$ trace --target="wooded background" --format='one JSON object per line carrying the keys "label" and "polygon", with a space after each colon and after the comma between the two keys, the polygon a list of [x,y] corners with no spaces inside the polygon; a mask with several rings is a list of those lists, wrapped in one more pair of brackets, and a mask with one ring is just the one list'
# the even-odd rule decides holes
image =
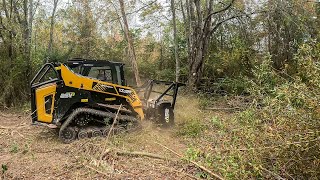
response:
{"label": "wooded background", "polygon": [[187,82],[190,89],[213,88],[211,83],[227,79],[235,79],[240,80],[245,77],[252,78],[254,67],[260,64],[266,56],[270,58],[272,67],[282,76],[292,75],[298,73],[298,61],[295,57],[301,48],[308,46],[312,57],[319,53],[320,6],[318,1],[294,0],[227,0],[223,1],[209,0],[202,1],[198,0],[145,1],[139,0],[123,2],[123,0],[116,1],[62,0],[47,1],[43,0],[2,0],[0,4],[0,15],[1,89],[1,105],[10,106],[22,100],[27,100],[30,79],[44,62],[63,62],[72,57],[76,57],[113,60],[127,62],[129,71],[129,78],[134,76],[134,82],[141,84],[140,78],[154,78]]}
{"label": "wooded background", "polygon": [[[320,0],[132,0],[126,1],[120,0],[0,0],[0,108],[29,107],[30,93],[30,81],[39,68],[46,62],[63,62],[74,57],[120,61],[126,63],[126,77],[132,86],[140,85],[148,78],[183,82],[187,84],[187,91],[182,97],[186,99],[182,112],[178,113],[184,123],[176,128],[183,140],[190,140],[190,147],[186,153],[186,158],[202,162],[229,179],[318,179],[320,175],[320,102]],[[236,110],[213,117],[209,110]],[[188,99],[189,94],[197,96],[198,103]]]}

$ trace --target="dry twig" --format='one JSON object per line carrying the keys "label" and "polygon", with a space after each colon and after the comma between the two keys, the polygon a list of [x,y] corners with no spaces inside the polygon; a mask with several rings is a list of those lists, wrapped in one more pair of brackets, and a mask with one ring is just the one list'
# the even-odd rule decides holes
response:
{"label": "dry twig", "polygon": [[161,159],[167,160],[167,158],[166,157],[151,153],[145,152],[139,152],[135,151],[131,152],[125,151],[116,151],[116,154],[119,155],[123,155],[134,156],[143,157],[143,156],[152,158]]}
{"label": "dry twig", "polygon": [[222,108],[212,107],[208,107],[204,109],[207,110],[226,110],[224,111],[233,110],[239,110],[244,109],[239,107],[227,108]]}
{"label": "dry twig", "polygon": [[[201,169],[205,171],[211,175],[215,177],[220,180],[224,180],[224,178],[223,178],[217,174],[211,171],[205,167],[201,165],[194,161],[190,160],[187,160],[190,162]],[[157,144],[168,150],[174,154],[181,158],[183,158],[183,156],[182,155],[167,147],[157,142],[155,143]]]}
{"label": "dry twig", "polygon": [[276,178],[276,179],[281,180],[286,180],[279,175],[267,169],[262,167],[261,165],[260,168],[261,169],[266,172],[270,174]]}
{"label": "dry twig", "polygon": [[88,168],[101,174],[105,176],[109,177],[111,176],[105,173],[90,166],[84,164],[82,165]]}
{"label": "dry twig", "polygon": [[182,171],[176,170],[176,169],[161,165],[163,166],[161,167],[163,167],[171,171],[182,174],[182,175],[190,177],[190,178],[199,180],[201,179],[197,177]]}
{"label": "dry twig", "polygon": [[212,150],[218,152],[236,151],[243,151],[258,150],[273,149],[283,147],[285,146],[298,144],[307,143],[318,141],[320,141],[320,137],[310,140],[303,141],[291,142],[286,142],[286,143],[273,146],[260,147],[254,148],[247,148],[231,149],[217,149],[209,148]]}
{"label": "dry twig", "polygon": [[9,116],[2,113],[0,113],[0,116],[7,118],[10,118],[14,116]]}
{"label": "dry twig", "polygon": [[26,127],[26,125],[18,126],[20,125],[16,126],[10,126],[12,127],[8,126],[10,127],[5,126],[1,126],[0,124],[0,129],[20,129]]}
{"label": "dry twig", "polygon": [[122,104],[120,104],[119,109],[118,107],[117,113],[115,117],[111,127],[108,133],[106,140],[108,141],[110,135],[112,131],[117,120],[118,116],[119,113],[121,108],[122,108]]}
{"label": "dry twig", "polygon": [[106,138],[106,141],[104,147],[104,151],[101,156],[101,160],[103,156],[107,153],[108,153],[107,144],[109,137],[112,131],[117,120],[118,116],[119,113],[121,108],[122,108],[122,104],[120,104],[119,109],[118,107],[117,113],[112,124],[111,128],[109,130],[108,134]]}

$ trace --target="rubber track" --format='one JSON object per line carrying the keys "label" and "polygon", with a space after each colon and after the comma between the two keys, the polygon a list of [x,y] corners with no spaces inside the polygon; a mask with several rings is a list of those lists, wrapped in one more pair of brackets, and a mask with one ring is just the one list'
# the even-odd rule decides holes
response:
{"label": "rubber track", "polygon": [[[108,117],[115,118],[116,114],[114,113],[107,112],[93,109],[89,108],[78,108],[72,112],[67,119],[62,125],[59,131],[59,137],[63,136],[62,135],[63,130],[67,127],[78,114],[85,113],[96,115],[102,117]],[[131,116],[118,114],[117,119],[118,120],[123,120],[136,122],[137,120],[138,119]]]}

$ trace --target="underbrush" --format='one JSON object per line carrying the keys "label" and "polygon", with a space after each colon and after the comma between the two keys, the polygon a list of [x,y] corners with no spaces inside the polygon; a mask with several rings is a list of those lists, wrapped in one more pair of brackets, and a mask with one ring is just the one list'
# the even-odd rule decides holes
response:
{"label": "underbrush", "polygon": [[[199,107],[202,109],[208,109],[213,106],[217,107],[221,107],[222,102],[234,112],[232,113],[213,113],[209,111],[203,111],[206,118],[202,120],[196,125],[197,121],[191,120],[179,128],[185,132],[179,134],[187,139],[190,147],[185,154],[186,158],[199,162],[228,179],[248,179],[252,178],[281,179],[317,179],[320,175],[320,103],[319,79],[320,75],[319,58],[319,53],[314,53],[311,47],[307,46],[302,46],[296,56],[297,66],[297,73],[285,76],[272,68],[270,57],[266,57],[261,64],[255,67],[253,72],[254,78],[246,80],[248,85],[245,91],[249,92],[249,96],[244,97],[245,101],[239,101],[243,103],[236,104],[242,108],[234,108],[234,103],[230,103],[230,100],[237,99],[237,96],[227,96],[218,98],[210,95],[200,96]],[[194,136],[193,130],[201,131],[201,135]],[[207,174],[201,177],[210,178]],[[219,108],[210,108],[215,110],[220,110]],[[217,98],[220,103],[216,103]],[[201,130],[197,130],[200,125]]]}
{"label": "underbrush", "polygon": [[191,119],[191,120],[182,124],[180,124],[180,127],[177,134],[181,136],[196,137],[200,135],[202,131],[206,129],[206,127],[200,120],[196,119]]}

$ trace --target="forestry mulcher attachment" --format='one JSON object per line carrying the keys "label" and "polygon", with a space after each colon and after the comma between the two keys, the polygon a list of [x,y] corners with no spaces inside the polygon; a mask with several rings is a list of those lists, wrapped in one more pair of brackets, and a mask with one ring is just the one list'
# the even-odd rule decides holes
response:
{"label": "forestry mulcher attachment", "polygon": [[[149,81],[139,89],[139,93],[143,94],[141,99],[133,88],[127,86],[124,76],[124,63],[100,60],[72,59],[64,63],[46,63],[35,76],[31,82],[31,98],[32,120],[34,125],[52,124],[59,129],[59,137],[64,143],[69,143],[76,139],[80,139],[99,136],[106,136],[110,133],[117,133],[121,131],[130,131],[139,127],[139,121],[146,119],[152,119],[163,126],[171,126],[174,122],[174,114],[173,112],[179,87],[185,84],[174,82],[170,82],[151,80]],[[154,99],[150,99],[150,95],[155,92],[153,88],[155,84],[161,84],[166,85],[166,89]],[[163,98],[171,96],[170,101]]]}

